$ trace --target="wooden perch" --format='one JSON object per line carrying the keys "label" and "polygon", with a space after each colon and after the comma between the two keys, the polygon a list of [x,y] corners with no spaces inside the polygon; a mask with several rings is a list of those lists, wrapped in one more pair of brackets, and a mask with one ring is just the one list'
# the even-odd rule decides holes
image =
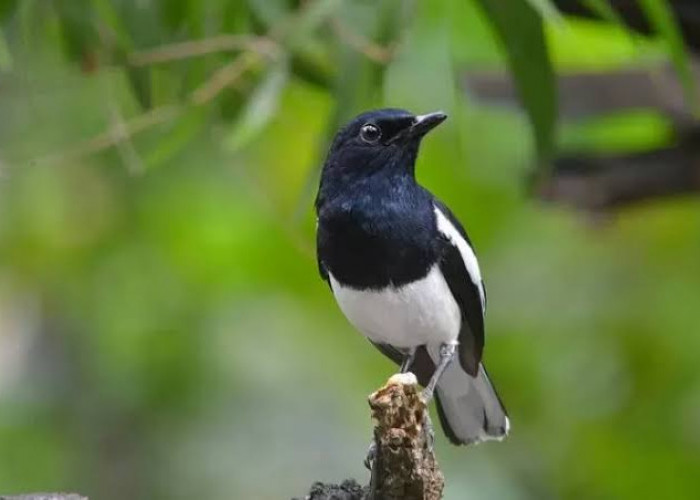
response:
{"label": "wooden perch", "polygon": [[[534,195],[543,200],[567,205],[596,217],[610,213],[636,203],[659,200],[682,195],[698,195],[700,191],[700,123],[692,114],[692,110],[686,103],[680,82],[675,71],[668,64],[658,71],[641,68],[609,72],[561,75],[558,80],[560,118],[573,121],[593,116],[604,116],[631,109],[648,109],[667,119],[674,127],[672,143],[666,146],[623,153],[600,153],[587,151],[563,152],[553,159],[552,169],[543,169],[532,176]],[[472,73],[465,78],[468,89],[484,102],[505,104],[514,108],[518,105],[517,92],[511,80],[506,75]],[[700,60],[695,58],[692,66],[695,77],[700,79]]]}
{"label": "wooden perch", "polygon": [[444,477],[438,466],[432,446],[432,429],[426,405],[422,398],[416,377],[410,373],[393,375],[383,387],[369,396],[369,403],[374,423],[374,437],[376,445],[370,486],[361,487],[353,480],[346,480],[340,485],[329,485],[315,482],[305,499],[310,500],[363,500],[372,498],[370,490],[374,490],[374,500],[439,500],[442,496]]}
{"label": "wooden perch", "polygon": [[426,405],[421,396],[416,378],[412,373],[395,375],[390,378],[386,385],[370,396],[369,403],[375,424],[374,433],[377,450],[372,480],[376,483],[377,498],[388,499],[436,500],[441,498],[444,485],[444,477],[437,464],[433,448],[429,417]]}
{"label": "wooden perch", "polygon": [[561,203],[598,215],[640,202],[700,193],[700,127],[696,127],[671,147],[645,152],[607,156],[581,155],[561,157],[555,160],[553,169],[546,177],[539,179],[534,187],[536,196],[546,201]]}
{"label": "wooden perch", "polygon": [[[577,121],[603,115],[642,109],[655,110],[679,124],[694,123],[695,117],[684,96],[682,84],[675,69],[669,63],[650,63],[638,66],[630,66],[615,70],[587,71],[561,73],[557,77],[557,106],[559,119],[565,121]],[[482,104],[501,106],[510,109],[522,109],[518,92],[511,75],[504,71],[480,71],[472,70],[463,76],[463,89]],[[694,57],[691,61],[691,68],[694,78],[700,78],[700,60]]]}

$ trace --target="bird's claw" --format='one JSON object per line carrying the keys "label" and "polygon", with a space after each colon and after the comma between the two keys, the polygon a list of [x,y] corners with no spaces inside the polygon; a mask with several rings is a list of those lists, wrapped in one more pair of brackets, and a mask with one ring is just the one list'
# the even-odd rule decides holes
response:
{"label": "bird's claw", "polygon": [[432,453],[434,449],[434,443],[435,439],[434,428],[431,420],[427,411],[424,416],[424,421],[423,423],[426,442],[426,447],[429,452]]}
{"label": "bird's claw", "polygon": [[422,390],[420,396],[421,400],[425,403],[426,406],[430,403],[433,398],[434,394],[434,391],[427,388]]}
{"label": "bird's claw", "polygon": [[371,471],[372,469],[372,465],[376,457],[377,451],[377,447],[376,440],[372,439],[365,458],[364,460],[364,464],[367,469]]}

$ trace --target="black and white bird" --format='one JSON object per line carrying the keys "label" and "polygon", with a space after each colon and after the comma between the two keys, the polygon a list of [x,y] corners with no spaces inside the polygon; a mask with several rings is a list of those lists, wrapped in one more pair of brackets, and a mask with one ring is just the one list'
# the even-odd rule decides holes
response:
{"label": "black and white bird", "polygon": [[320,274],[328,283],[340,308],[349,321],[381,351],[401,367],[402,372],[411,371],[416,375],[428,400],[435,394],[439,418],[447,436],[454,444],[467,444],[505,437],[510,429],[507,414],[482,364],[486,294],[477,258],[466,232],[450,210],[415,180],[415,164],[422,137],[447,118],[442,112],[416,116],[405,110],[384,109],[367,112],[357,117],[339,131],[335,137],[323,168],[316,204],[317,216],[317,255]]}

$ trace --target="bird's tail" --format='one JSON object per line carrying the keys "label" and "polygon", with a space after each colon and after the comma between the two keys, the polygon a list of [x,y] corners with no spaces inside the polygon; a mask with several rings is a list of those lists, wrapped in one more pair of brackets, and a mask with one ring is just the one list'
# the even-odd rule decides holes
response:
{"label": "bird's tail", "polygon": [[505,437],[509,430],[509,421],[506,411],[489,379],[483,364],[479,364],[478,374],[474,378],[464,370],[456,358],[443,373],[437,386],[436,403],[439,416],[444,432],[453,444],[470,444],[492,439],[499,440]]}

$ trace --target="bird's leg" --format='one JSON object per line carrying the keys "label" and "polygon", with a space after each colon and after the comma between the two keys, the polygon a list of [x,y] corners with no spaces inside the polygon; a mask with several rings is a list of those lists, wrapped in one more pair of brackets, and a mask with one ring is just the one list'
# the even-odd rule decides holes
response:
{"label": "bird's leg", "polygon": [[416,355],[417,347],[411,347],[405,355],[400,368],[400,373],[407,373],[414,360]]}
{"label": "bird's leg", "polygon": [[446,343],[441,345],[440,350],[440,360],[435,370],[435,371],[428,384],[425,388],[422,393],[423,398],[426,403],[430,402],[433,396],[435,388],[442,374],[454,357],[456,350],[456,343]]}

